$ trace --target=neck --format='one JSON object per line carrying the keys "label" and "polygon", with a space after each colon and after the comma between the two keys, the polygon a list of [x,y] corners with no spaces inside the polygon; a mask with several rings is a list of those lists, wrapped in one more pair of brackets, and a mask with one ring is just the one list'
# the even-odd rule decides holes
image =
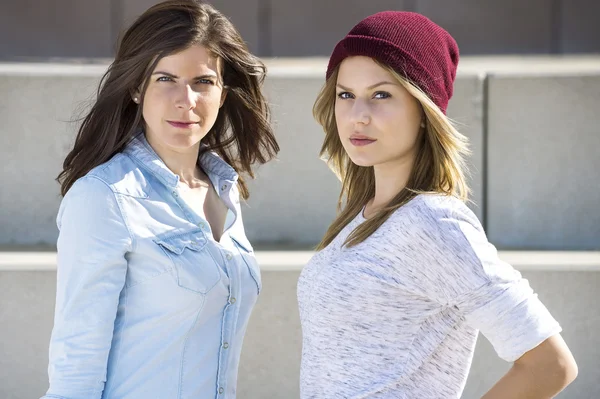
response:
{"label": "neck", "polygon": [[185,183],[188,185],[194,185],[193,182],[201,179],[203,174],[197,165],[200,146],[200,142],[192,147],[180,151],[172,149],[154,141],[151,137],[146,136],[148,142],[167,167],[175,174],[179,176],[181,182]]}
{"label": "neck", "polygon": [[373,212],[385,206],[407,185],[412,168],[414,159],[403,159],[374,166],[375,188],[375,194],[368,206]]}

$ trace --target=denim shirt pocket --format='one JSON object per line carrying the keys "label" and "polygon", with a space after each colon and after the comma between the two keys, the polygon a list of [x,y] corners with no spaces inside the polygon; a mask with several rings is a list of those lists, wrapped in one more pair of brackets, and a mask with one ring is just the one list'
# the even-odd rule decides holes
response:
{"label": "denim shirt pocket", "polygon": [[189,232],[157,238],[154,241],[170,259],[178,285],[181,287],[196,293],[206,294],[220,281],[221,277],[218,265],[208,250],[207,245],[207,239],[202,231],[200,229]]}
{"label": "denim shirt pocket", "polygon": [[257,286],[257,292],[260,293],[262,289],[262,282],[260,270],[259,266],[257,261],[252,247],[250,243],[246,237],[242,235],[236,234],[235,236],[231,235],[231,238],[243,259],[249,269],[251,275],[255,282]]}

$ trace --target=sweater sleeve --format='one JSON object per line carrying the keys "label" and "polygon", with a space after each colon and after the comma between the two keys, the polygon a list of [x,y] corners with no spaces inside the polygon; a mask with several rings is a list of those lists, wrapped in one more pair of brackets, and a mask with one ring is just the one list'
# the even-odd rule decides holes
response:
{"label": "sweater sleeve", "polygon": [[499,357],[507,361],[514,361],[550,337],[560,332],[561,328],[521,274],[510,265],[500,260],[496,248],[490,244],[482,227],[474,214],[462,203],[458,206],[435,210],[418,219],[417,227],[410,236],[410,247],[418,252],[415,256],[420,266],[419,271],[422,291],[430,298],[446,306],[452,306],[459,310],[469,325],[478,330],[490,341]]}

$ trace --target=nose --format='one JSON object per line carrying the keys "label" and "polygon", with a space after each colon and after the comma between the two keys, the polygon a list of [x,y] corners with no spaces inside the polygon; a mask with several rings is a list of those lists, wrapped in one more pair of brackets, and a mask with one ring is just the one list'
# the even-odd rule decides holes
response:
{"label": "nose", "polygon": [[350,116],[351,122],[356,125],[357,124],[361,124],[366,125],[370,123],[371,117],[368,105],[363,101],[356,99],[353,103]]}
{"label": "nose", "polygon": [[180,92],[177,99],[176,104],[178,108],[187,110],[195,108],[197,103],[197,98],[198,94],[192,89],[190,85],[186,84]]}

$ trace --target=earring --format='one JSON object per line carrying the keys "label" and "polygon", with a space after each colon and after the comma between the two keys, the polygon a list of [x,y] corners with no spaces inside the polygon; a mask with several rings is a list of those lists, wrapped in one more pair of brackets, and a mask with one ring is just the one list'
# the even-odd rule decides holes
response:
{"label": "earring", "polygon": [[138,97],[134,97],[133,100],[135,103],[138,103],[139,101]]}

